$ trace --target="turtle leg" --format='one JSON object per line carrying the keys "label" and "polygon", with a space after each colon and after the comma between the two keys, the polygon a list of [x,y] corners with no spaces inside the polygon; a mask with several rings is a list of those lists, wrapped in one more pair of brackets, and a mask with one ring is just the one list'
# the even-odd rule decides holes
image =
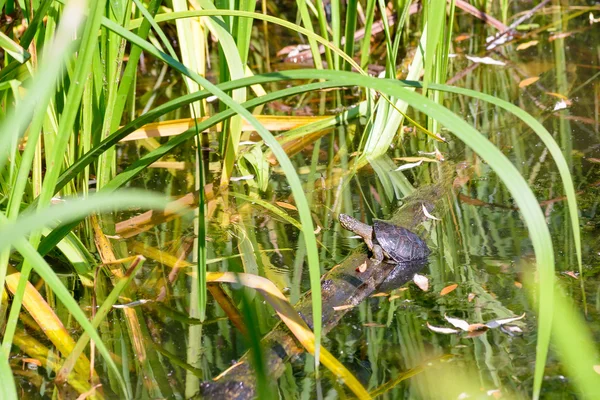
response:
{"label": "turtle leg", "polygon": [[377,244],[374,244],[372,248],[373,256],[371,260],[375,266],[379,265],[384,259],[384,255],[383,250],[381,246]]}

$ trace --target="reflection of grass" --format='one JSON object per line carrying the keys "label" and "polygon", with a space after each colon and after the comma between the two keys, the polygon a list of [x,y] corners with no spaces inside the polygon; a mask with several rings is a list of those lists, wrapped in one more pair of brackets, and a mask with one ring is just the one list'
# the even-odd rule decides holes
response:
{"label": "reflection of grass", "polygon": [[[240,354],[236,335],[207,296],[207,277],[219,270],[235,285],[232,271],[267,277],[297,299],[309,286],[313,297],[314,335],[306,329],[293,331],[308,350],[319,355],[321,336],[321,274],[342,259],[344,240],[333,218],[338,212],[355,213],[358,202],[366,220],[391,214],[398,200],[437,175],[422,167],[395,173],[393,161],[382,155],[413,156],[438,149],[455,160],[464,151],[482,177],[490,167],[499,179],[464,183],[474,198],[496,193],[495,202],[506,205],[515,202],[528,230],[537,261],[538,282],[532,286],[538,314],[533,397],[539,396],[552,333],[564,367],[581,393],[588,394],[597,380],[590,367],[596,357],[585,327],[554,287],[554,251],[546,221],[531,187],[545,155],[531,171],[522,166],[531,156],[514,131],[498,140],[493,136],[499,107],[537,134],[557,166],[566,198],[564,240],[575,249],[569,253],[583,273],[579,222],[572,173],[570,124],[559,119],[560,145],[534,117],[511,103],[515,88],[502,73],[493,78],[478,71],[465,78],[467,85],[500,97],[443,84],[452,68],[448,57],[455,49],[451,33],[464,28],[454,17],[454,1],[448,9],[433,1],[414,19],[409,0],[396,4],[394,25],[384,17],[380,41],[369,34],[387,5],[382,2],[299,2],[299,27],[287,15],[268,16],[278,6],[265,2],[262,13],[254,13],[256,1],[242,1],[236,10],[218,10],[211,1],[173,1],[173,12],[163,9],[159,1],[135,2],[135,13],[130,2],[92,2],[85,11],[72,4],[60,9],[46,1],[22,14],[34,16],[21,33],[0,36],[7,66],[0,73],[3,113],[0,125],[0,186],[4,200],[0,228],[0,283],[13,294],[10,310],[5,298],[0,311],[4,328],[0,374],[5,382],[13,382],[10,360],[13,343],[29,356],[46,358],[51,344],[75,367],[66,379],[81,394],[102,380],[106,396],[112,392],[153,397],[194,396],[199,389],[198,373],[206,380]],[[439,253],[430,270],[434,284],[460,283],[454,296],[475,292],[497,314],[515,310],[489,294],[468,257],[482,248],[491,251],[510,240],[498,232],[508,228],[515,242],[520,237],[519,223],[460,203],[452,196],[441,224],[426,223]],[[143,265],[144,285],[126,274],[131,249],[114,234],[115,220],[110,215],[82,222],[89,213],[134,207],[162,208],[165,201],[141,192],[118,193],[122,186],[139,186],[173,195],[198,191],[192,206],[197,215],[158,217],[136,231],[139,242],[170,249],[183,261],[192,252],[197,270],[194,279],[152,262]],[[395,318],[400,306],[389,302],[374,314],[366,305],[360,307],[361,318],[387,325],[386,329],[369,328],[370,389],[390,380],[387,369],[414,368],[431,347],[439,353],[446,345],[422,330],[423,318],[410,314]],[[313,110],[343,110],[330,118],[274,136],[251,112],[290,98],[319,104]],[[264,48],[284,46],[277,34],[266,30],[272,42],[267,45],[253,27],[253,21],[306,36],[312,53],[313,70],[273,70]],[[126,310],[124,320],[105,318],[116,299],[123,304],[158,297],[191,320],[218,319],[217,328],[171,321],[162,314],[144,315],[139,307]],[[250,291],[232,295],[230,317],[240,300],[255,352],[261,336],[271,328],[270,310]],[[117,145],[119,140],[148,123],[200,116],[194,126],[169,139],[153,138]],[[557,91],[566,96],[569,89],[564,39],[555,40]],[[43,257],[57,245],[78,274],[68,277],[58,276]],[[420,47],[410,65],[407,82],[396,81],[401,53],[417,33]],[[50,209],[53,196],[89,195],[88,180],[95,175],[99,195]],[[92,339],[108,369],[90,373],[92,354],[75,359],[84,349],[86,336]],[[388,331],[398,343],[404,362],[389,361],[376,349],[386,345]],[[487,339],[478,339],[483,349],[473,345],[472,361],[489,364],[494,351]],[[24,338],[24,326],[44,332],[43,352]],[[156,168],[149,174],[146,168],[157,161],[177,161],[197,171]],[[94,249],[103,262],[118,265],[96,274],[87,250]],[[386,79],[370,78],[364,71],[370,62],[382,64]],[[320,356],[329,368],[347,373],[325,349]],[[364,13],[366,37],[358,43],[341,38],[355,36]],[[459,113],[481,109],[474,128]],[[415,380],[414,393],[434,393],[421,378]],[[196,243],[180,238],[194,220]],[[485,32],[469,27],[475,49]],[[364,179],[363,170],[373,167],[378,179],[374,183]],[[104,305],[86,316],[77,304]],[[359,382],[344,375],[355,392],[367,396]],[[459,306],[447,299],[427,298],[441,307]],[[478,379],[503,384],[497,371]],[[294,310],[286,303],[280,318],[293,320]],[[144,342],[152,340],[165,352],[146,351]],[[347,88],[361,87],[360,97],[345,98]],[[76,348],[69,329],[84,329]],[[567,17],[554,13],[553,25],[566,25]],[[342,347],[345,327],[331,334]],[[513,148],[517,169],[502,151]],[[258,134],[258,138],[242,128],[242,117]],[[80,24],[78,42],[71,41],[76,31],[66,23]],[[5,398],[15,397],[16,387],[3,388]],[[404,132],[405,124],[418,127],[415,136]],[[278,273],[282,265],[294,271],[292,277]],[[21,305],[33,318],[19,319]],[[220,353],[218,342],[237,350]],[[209,131],[218,123],[224,124],[220,134]],[[270,389],[262,374],[260,391]],[[448,95],[458,96],[446,109]],[[309,284],[302,283],[306,264]],[[473,310],[473,319],[488,320]],[[506,20],[507,1],[500,6]]]}

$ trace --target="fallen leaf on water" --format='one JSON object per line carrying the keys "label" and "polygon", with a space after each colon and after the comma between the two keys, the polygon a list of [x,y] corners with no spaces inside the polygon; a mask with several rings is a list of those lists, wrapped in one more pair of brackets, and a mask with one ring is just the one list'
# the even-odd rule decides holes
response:
{"label": "fallen leaf on water", "polygon": [[413,278],[414,283],[424,292],[428,291],[429,287],[429,282],[427,277],[423,275],[417,274],[415,274]]}
{"label": "fallen leaf on water", "polygon": [[276,204],[282,208],[288,209],[291,210],[297,211],[297,208],[293,205],[288,203],[277,201]]}
{"label": "fallen leaf on water", "polygon": [[484,57],[466,56],[466,58],[473,62],[478,63],[489,65],[505,66],[504,65],[506,64],[504,62],[497,60],[493,59],[490,57]]}
{"label": "fallen leaf on water", "polygon": [[356,271],[362,273],[366,271],[367,267],[367,262],[365,261],[356,268]]}
{"label": "fallen leaf on water", "polygon": [[454,179],[453,183],[453,187],[456,188],[462,187],[463,186],[470,181],[471,177],[467,175],[463,175],[465,176],[458,176]]}
{"label": "fallen leaf on water", "polygon": [[547,95],[553,96],[566,101],[567,99],[568,101],[568,97],[559,93],[551,92],[546,92]]}
{"label": "fallen leaf on water", "polygon": [[371,297],[388,297],[389,295],[388,293],[380,292],[378,293],[374,293],[376,294],[371,295]]}
{"label": "fallen leaf on water", "polygon": [[452,284],[443,288],[440,292],[440,296],[444,296],[450,293],[455,290],[458,286],[458,284]]}
{"label": "fallen leaf on water", "polygon": [[422,165],[423,161],[424,160],[422,160],[412,163],[406,163],[402,165],[395,169],[395,171],[401,171],[411,169],[419,166]]}
{"label": "fallen leaf on water", "polygon": [[332,308],[336,311],[342,311],[354,308],[354,305],[344,305],[342,306],[338,306]]}
{"label": "fallen leaf on water", "polygon": [[549,37],[547,41],[551,42],[555,40],[565,38],[570,36],[574,34],[574,32],[563,32]]}
{"label": "fallen leaf on water", "polygon": [[250,180],[254,178],[255,176],[252,174],[248,175],[234,177],[230,177],[230,181],[235,182],[239,181]]}
{"label": "fallen leaf on water", "polygon": [[519,44],[516,49],[518,51],[524,50],[530,47],[534,46],[538,44],[538,42],[537,40],[534,40]]}
{"label": "fallen leaf on water", "polygon": [[422,204],[422,207],[424,215],[428,218],[434,220],[440,221],[441,219],[438,218],[430,214],[424,204]]}
{"label": "fallen leaf on water", "polygon": [[445,320],[455,327],[460,329],[464,331],[469,331],[469,323],[466,321],[461,319],[449,317],[446,315],[444,315]]}
{"label": "fallen leaf on water", "polygon": [[488,330],[487,327],[485,329],[481,329],[472,331],[467,334],[466,337],[468,338],[472,338],[480,336],[484,334]]}
{"label": "fallen leaf on water", "polygon": [[505,326],[501,326],[501,328],[500,329],[507,333],[511,334],[516,333],[523,333],[522,329],[516,326],[506,325]]}
{"label": "fallen leaf on water", "polygon": [[470,324],[467,329],[468,332],[470,332],[487,331],[488,329],[488,328],[485,324],[477,323],[475,324]]}
{"label": "fallen leaf on water", "polygon": [[579,277],[577,273],[573,271],[566,271],[562,273],[564,273],[564,274],[569,276],[575,279],[579,279]]}
{"label": "fallen leaf on water", "polygon": [[41,361],[37,360],[39,359],[31,358],[23,358],[22,361],[26,363],[35,365],[39,367],[43,366],[42,365]]}
{"label": "fallen leaf on water", "polygon": [[520,320],[524,318],[526,314],[524,313],[520,316],[507,318],[499,319],[494,320],[486,322],[485,326],[486,326],[491,329],[494,329],[498,327],[515,321]]}
{"label": "fallen leaf on water", "polygon": [[519,87],[522,88],[526,87],[538,81],[539,79],[539,77],[535,76],[537,77],[532,77],[524,79],[519,83]]}
{"label": "fallen leaf on water", "polygon": [[566,101],[562,100],[558,102],[554,105],[553,111],[557,111],[562,110],[568,108],[569,104]]}
{"label": "fallen leaf on water", "polygon": [[454,38],[455,43],[456,42],[458,42],[463,41],[469,39],[472,35],[467,33],[463,33],[458,35]]}
{"label": "fallen leaf on water", "polygon": [[427,321],[427,327],[434,332],[438,333],[447,334],[455,334],[461,332],[455,329],[439,327],[434,326],[430,325]]}
{"label": "fallen leaf on water", "polygon": [[371,327],[384,328],[387,326],[383,324],[373,323],[363,323],[362,325],[365,327]]}

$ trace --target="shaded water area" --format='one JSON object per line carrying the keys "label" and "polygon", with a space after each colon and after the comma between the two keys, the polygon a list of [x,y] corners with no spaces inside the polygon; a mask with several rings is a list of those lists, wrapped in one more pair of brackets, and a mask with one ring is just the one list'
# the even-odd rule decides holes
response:
{"label": "shaded water area", "polygon": [[[390,219],[410,194],[423,195],[423,202],[439,203],[432,217],[409,221],[414,214],[404,214],[397,223],[408,226],[425,239],[432,253],[421,272],[429,285],[425,291],[413,282],[377,289],[330,326],[322,344],[370,391],[390,383],[381,398],[440,399],[440,387],[447,387],[451,398],[474,387],[485,397],[526,398],[531,395],[536,349],[536,304],[523,287],[526,273],[536,268],[528,231],[508,191],[495,173],[462,142],[441,128],[447,143],[434,143],[411,125],[406,126],[388,153],[351,173],[351,157],[362,145],[361,133],[367,121],[357,119],[329,130],[291,158],[308,193],[319,244],[321,272],[325,274],[352,254],[367,254],[362,241],[340,227],[336,217],[342,212],[369,223],[376,219]],[[516,117],[490,104],[453,94],[444,94],[444,105],[476,127],[512,161],[531,186],[546,216],[556,254],[557,278],[586,317],[595,340],[600,339],[600,210],[600,24],[590,25],[587,12],[562,22],[540,12],[524,23],[538,24],[517,33],[523,36],[486,54],[485,38],[496,31],[472,17],[457,11],[452,57],[447,71],[452,84],[501,97],[530,113],[546,127],[560,145],[570,165],[578,196],[583,246],[584,276],[579,275],[562,185],[553,160],[535,134]],[[142,336],[154,377],[144,376],[144,368],[131,367],[127,381],[133,396],[184,398],[195,389],[185,387],[186,376],[196,375],[198,382],[210,381],[239,361],[249,349],[248,342],[214,298],[212,289],[204,325],[187,315],[197,290],[186,279],[194,256],[194,214],[164,221],[159,217],[140,232],[128,228],[128,219],[141,216],[123,212],[114,216],[125,253],[142,254],[148,259],[136,277],[136,298],[151,301],[112,311],[112,321],[99,329],[115,353],[135,364],[125,338],[131,311],[145,322]],[[228,189],[218,189],[221,171],[216,132],[205,134],[204,156],[207,161],[207,246],[209,271],[243,272],[265,276],[296,306],[310,289],[304,240],[285,215],[298,219],[288,183],[279,166],[273,165],[268,177],[251,168],[250,161],[270,155],[266,149],[245,151]],[[283,364],[276,385],[280,398],[347,398],[349,391],[322,366],[317,380],[312,357],[300,350]],[[164,161],[179,162],[183,169],[149,168],[130,184],[195,201],[191,173],[196,152],[188,148]],[[266,107],[263,113],[333,114],[356,103],[357,89],[303,95]],[[267,335],[280,320],[271,307],[256,291],[236,285],[221,286],[237,306],[245,302],[259,337]],[[554,354],[549,353],[542,398],[577,398]],[[472,337],[465,333],[446,334],[428,327],[453,328],[445,317],[458,318],[473,324],[524,315],[522,319],[510,323],[522,332],[495,327]],[[444,157],[401,172],[393,169],[437,148]],[[143,149],[126,143],[121,149],[121,163],[125,165]],[[298,42],[298,37],[280,36],[270,44],[272,52]],[[487,55],[505,65],[477,64],[465,57]],[[426,116],[411,111],[410,116],[426,127],[431,125]],[[90,294],[80,287],[82,305],[92,306]],[[556,22],[567,35],[558,35],[546,25]],[[429,193],[422,189],[438,184],[445,190]],[[241,140],[259,140],[251,133],[245,133]],[[540,79],[527,85],[521,82],[533,76]],[[535,5],[522,1],[523,11]],[[415,45],[418,37],[406,41]],[[273,62],[273,68],[287,66]]]}

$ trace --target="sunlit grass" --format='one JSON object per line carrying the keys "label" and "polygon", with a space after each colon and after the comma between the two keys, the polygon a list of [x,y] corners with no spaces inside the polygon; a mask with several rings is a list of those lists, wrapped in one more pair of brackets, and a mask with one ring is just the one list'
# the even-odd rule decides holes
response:
{"label": "sunlit grass", "polygon": [[[25,340],[20,314],[24,309],[46,333],[44,346],[54,345],[64,359],[50,368],[82,395],[101,381],[107,390],[125,396],[190,397],[230,360],[213,359],[214,340],[201,323],[222,311],[213,307],[207,285],[221,282],[253,288],[262,294],[308,352],[320,360],[360,398],[368,398],[374,379],[365,387],[326,349],[321,349],[323,315],[329,310],[321,299],[321,274],[340,260],[341,237],[333,218],[339,211],[354,212],[353,202],[359,198],[367,219],[392,214],[396,201],[436,175],[417,169],[401,174],[389,158],[374,160],[378,155],[441,151],[453,157],[455,149],[466,149],[493,170],[499,181],[492,183],[509,193],[527,227],[535,255],[539,281],[530,286],[538,313],[533,398],[540,396],[551,339],[579,394],[591,397],[598,379],[591,366],[598,364],[589,333],[569,301],[555,288],[555,253],[546,219],[532,188],[502,148],[486,137],[485,127],[475,127],[447,107],[446,92],[477,108],[481,101],[514,115],[537,135],[554,160],[567,201],[568,227],[580,273],[584,272],[579,218],[572,165],[569,121],[560,119],[560,146],[543,125],[523,109],[490,94],[442,84],[448,79],[455,26],[455,3],[429,1],[414,19],[410,0],[389,5],[382,1],[297,2],[299,25],[267,11],[277,4],[262,4],[263,13],[255,12],[257,2],[174,1],[167,10],[159,1],[114,3],[69,1],[62,4],[45,1],[24,13],[27,23],[23,34],[0,32],[5,65],[0,74],[3,108],[0,124],[0,186],[4,200],[0,209],[0,280],[14,297],[1,303],[3,334],[0,375],[4,382],[14,382],[10,361],[16,344],[25,354],[37,344]],[[155,219],[142,239],[153,245],[169,243],[183,261],[190,253],[194,263],[173,262],[167,274],[152,265],[139,270],[148,286],[134,280],[141,258],[129,265],[130,249],[115,230],[114,210],[165,207],[166,199],[139,192],[119,192],[125,186],[144,185],[173,196],[196,190],[193,233],[184,231],[191,217]],[[123,323],[109,319],[112,306],[130,297],[131,303],[163,296],[195,324],[184,324],[186,361],[176,360],[185,373],[172,375],[169,362],[180,349],[167,342],[160,355],[144,348],[143,341],[158,337],[154,320],[145,320],[137,308],[128,309]],[[217,296],[228,317],[250,339],[247,345],[255,354],[260,395],[273,390],[259,353],[261,336],[270,330],[269,309],[257,301],[252,290],[238,296],[223,287]],[[255,65],[255,60],[270,60],[271,54],[259,54],[272,46],[255,28],[279,27],[307,39],[315,69],[257,74],[273,65]],[[263,106],[291,98],[305,99],[319,95],[317,110],[335,110],[327,118],[274,135],[265,122]],[[308,285],[314,324],[311,331],[274,283],[258,275],[278,279],[271,271],[273,253],[295,272],[292,280],[281,279],[295,302]],[[458,258],[467,227],[455,215],[441,222],[431,236],[445,256]],[[169,140],[154,139],[118,144],[131,133],[157,130],[189,117]],[[419,46],[405,81],[397,81],[401,52],[418,29]],[[168,168],[155,173],[160,184],[147,177],[147,168],[156,162],[179,158],[195,168],[182,174]],[[558,69],[556,79],[561,92],[568,92],[564,39],[553,43]],[[42,256],[53,255],[55,247],[77,273],[66,279]],[[381,180],[363,192],[362,168],[371,166]],[[438,136],[444,127],[465,145],[445,145]],[[369,62],[383,65],[385,80],[367,76]],[[234,342],[230,327],[221,320],[219,329],[229,346]],[[554,13],[553,26],[561,26],[582,12],[565,16]],[[51,207],[50,203],[77,193],[86,198]],[[112,271],[100,272],[96,257],[116,263]],[[382,41],[373,41],[370,32],[375,23],[382,23]],[[101,308],[88,313],[81,309],[91,295]],[[190,287],[187,274],[177,275],[182,266],[196,268]],[[442,275],[458,265],[458,259],[441,262]],[[499,4],[503,22],[509,18],[510,8],[505,0]],[[348,99],[342,89],[363,88],[358,97]],[[419,128],[412,140],[401,132],[406,125]],[[16,387],[10,384],[3,387],[5,398],[16,397]],[[158,65],[163,74],[158,78],[141,71]],[[367,34],[358,44],[352,39],[361,25]],[[90,178],[95,177],[98,194],[89,196]],[[266,226],[272,236],[265,242],[258,227]],[[246,215],[244,205],[269,216]],[[145,78],[157,84],[143,95]],[[302,284],[304,264],[308,267],[309,285]],[[389,6],[396,17],[393,26],[385,14]],[[456,380],[456,390],[475,384]],[[159,252],[155,262],[166,264]],[[62,304],[54,314],[55,298]],[[102,219],[85,219],[92,213]],[[586,300],[582,278],[583,308]],[[212,132],[221,123],[219,135]]]}

